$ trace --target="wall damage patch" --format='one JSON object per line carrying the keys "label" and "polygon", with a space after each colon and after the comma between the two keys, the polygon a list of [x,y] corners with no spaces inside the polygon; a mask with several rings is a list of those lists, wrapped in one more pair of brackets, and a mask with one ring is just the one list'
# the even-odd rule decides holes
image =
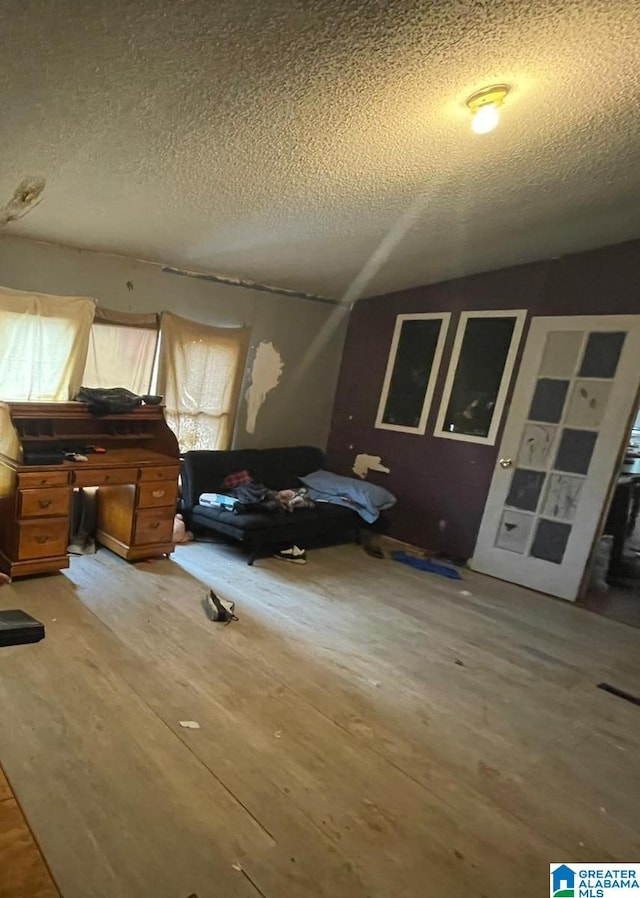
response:
{"label": "wall damage patch", "polygon": [[390,469],[382,464],[382,457],[365,454],[358,454],[355,459],[352,469],[357,476],[364,479],[370,470],[382,473],[390,473]]}
{"label": "wall damage patch", "polygon": [[247,412],[246,431],[251,434],[255,433],[255,428],[258,414],[269,392],[277,386],[280,380],[284,366],[280,355],[271,343],[261,342],[257,348],[251,370],[251,382],[245,394],[247,405]]}
{"label": "wall damage patch", "polygon": [[0,210],[0,227],[21,218],[39,204],[45,185],[45,179],[39,176],[27,176],[20,182],[9,201]]}

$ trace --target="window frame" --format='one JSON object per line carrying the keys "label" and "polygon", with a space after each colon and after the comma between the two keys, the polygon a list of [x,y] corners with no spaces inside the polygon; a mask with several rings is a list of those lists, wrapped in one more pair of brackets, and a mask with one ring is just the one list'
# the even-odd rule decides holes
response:
{"label": "window frame", "polygon": [[[416,313],[398,314],[396,318],[375,420],[374,428],[418,435],[425,435],[427,424],[443,354],[451,317],[451,312],[430,312],[428,313]],[[425,320],[438,319],[441,323],[428,381],[424,396],[418,427],[412,427],[387,423],[383,419],[394,369],[401,332],[405,321]]]}
{"label": "window frame", "polygon": [[[498,310],[481,310],[462,311],[458,320],[455,337],[433,435],[438,438],[454,440],[485,445],[495,445],[498,432],[501,424],[508,391],[512,380],[516,359],[521,342],[528,311],[527,309],[502,309]],[[494,410],[488,434],[484,436],[471,435],[444,430],[445,420],[450,401],[468,321],[476,318],[515,318],[514,327],[499,386],[497,391]]]}

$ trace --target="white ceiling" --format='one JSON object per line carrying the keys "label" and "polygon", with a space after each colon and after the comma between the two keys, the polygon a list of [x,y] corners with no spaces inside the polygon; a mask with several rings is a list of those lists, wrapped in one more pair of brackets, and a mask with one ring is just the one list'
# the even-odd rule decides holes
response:
{"label": "white ceiling", "polygon": [[[355,289],[372,294],[640,237],[640,7],[637,0],[332,0],[1,0],[0,7],[1,205],[26,174],[42,175],[48,180],[41,203],[7,232],[340,297],[370,260]],[[498,130],[482,138],[471,133],[463,99],[474,90],[497,80],[513,85]]]}

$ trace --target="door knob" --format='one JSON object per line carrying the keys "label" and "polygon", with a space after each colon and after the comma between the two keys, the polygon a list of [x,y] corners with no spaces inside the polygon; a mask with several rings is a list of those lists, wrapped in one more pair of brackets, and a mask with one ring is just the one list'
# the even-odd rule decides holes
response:
{"label": "door knob", "polygon": [[510,458],[501,458],[499,461],[500,466],[504,469],[507,469],[513,466],[513,460]]}

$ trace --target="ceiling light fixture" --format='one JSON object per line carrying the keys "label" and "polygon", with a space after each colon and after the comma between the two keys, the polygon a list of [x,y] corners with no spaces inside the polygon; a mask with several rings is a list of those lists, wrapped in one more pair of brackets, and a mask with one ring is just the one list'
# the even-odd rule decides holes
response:
{"label": "ceiling light fixture", "polygon": [[493,130],[499,122],[499,109],[510,90],[507,85],[501,84],[484,88],[474,93],[466,100],[466,104],[472,115],[472,130],[477,134],[484,134]]}

